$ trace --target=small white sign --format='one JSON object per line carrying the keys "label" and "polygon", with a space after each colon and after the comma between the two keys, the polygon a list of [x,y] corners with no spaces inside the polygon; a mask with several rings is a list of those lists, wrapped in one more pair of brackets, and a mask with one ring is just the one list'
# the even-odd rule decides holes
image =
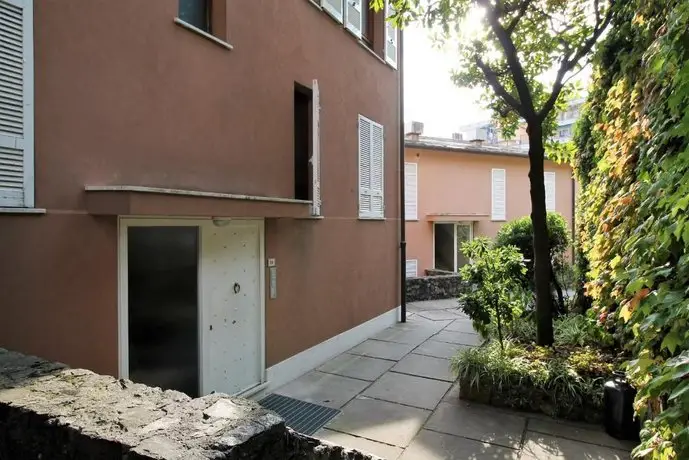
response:
{"label": "small white sign", "polygon": [[275,267],[276,265],[276,259],[274,258],[268,258],[268,262],[267,263],[268,267]]}

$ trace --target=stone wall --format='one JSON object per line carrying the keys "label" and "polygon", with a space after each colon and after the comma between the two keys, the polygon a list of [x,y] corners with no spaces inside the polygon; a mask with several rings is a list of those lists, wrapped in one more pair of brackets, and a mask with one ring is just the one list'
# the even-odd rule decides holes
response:
{"label": "stone wall", "polygon": [[458,274],[441,274],[443,275],[428,276],[412,278],[408,278],[406,284],[406,296],[408,302],[454,298],[459,296],[463,284]]}
{"label": "stone wall", "polygon": [[63,365],[0,349],[0,459],[101,459],[134,460],[211,459],[362,460],[370,460],[374,457],[323,442],[291,431],[277,415],[264,409],[255,402],[220,394],[193,399],[182,393],[153,388],[80,369],[70,369]]}

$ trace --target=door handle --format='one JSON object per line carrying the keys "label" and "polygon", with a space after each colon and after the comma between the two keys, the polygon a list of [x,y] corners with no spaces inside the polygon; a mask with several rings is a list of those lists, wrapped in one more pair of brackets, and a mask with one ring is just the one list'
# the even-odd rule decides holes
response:
{"label": "door handle", "polygon": [[234,293],[237,294],[240,292],[241,288],[241,286],[236,282],[235,281],[233,288]]}

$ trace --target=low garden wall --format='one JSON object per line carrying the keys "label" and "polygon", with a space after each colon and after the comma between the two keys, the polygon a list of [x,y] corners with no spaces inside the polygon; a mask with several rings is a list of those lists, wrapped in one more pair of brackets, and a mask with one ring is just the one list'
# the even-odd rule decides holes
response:
{"label": "low garden wall", "polygon": [[215,394],[193,399],[182,393],[153,388],[80,369],[70,369],[63,365],[5,350],[0,348],[0,459],[101,459],[134,460],[211,459],[370,460],[374,457],[319,441],[289,430],[278,416],[254,402],[221,394]]}
{"label": "low garden wall", "polygon": [[410,278],[406,279],[406,296],[408,302],[445,299],[458,297],[462,286],[462,282],[459,275],[455,273],[436,270],[426,270],[426,276]]}

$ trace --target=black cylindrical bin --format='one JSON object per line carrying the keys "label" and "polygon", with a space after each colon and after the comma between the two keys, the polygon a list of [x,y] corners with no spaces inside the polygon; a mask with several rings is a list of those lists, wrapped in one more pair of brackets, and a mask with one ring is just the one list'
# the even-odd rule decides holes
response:
{"label": "black cylindrical bin", "polygon": [[635,416],[633,405],[636,394],[636,390],[629,384],[623,372],[615,372],[612,380],[605,383],[604,388],[604,416],[606,433],[618,439],[629,440],[638,440],[639,436],[640,426],[638,419]]}

